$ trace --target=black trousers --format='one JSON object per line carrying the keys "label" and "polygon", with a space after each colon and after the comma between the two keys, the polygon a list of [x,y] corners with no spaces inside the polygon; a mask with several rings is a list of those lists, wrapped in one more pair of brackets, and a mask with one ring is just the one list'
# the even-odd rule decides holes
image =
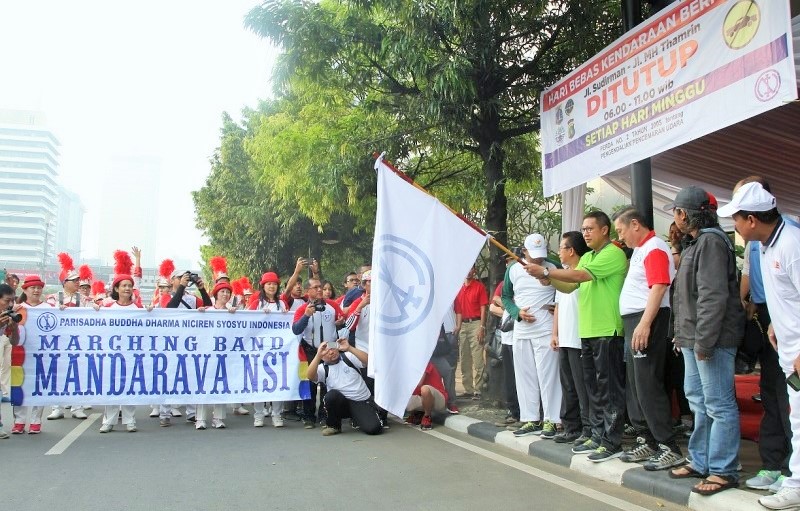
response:
{"label": "black trousers", "polygon": [[[759,452],[764,469],[773,471],[778,470],[788,474],[788,459],[792,451],[791,441],[792,433],[789,418],[789,401],[788,390],[783,371],[780,366],[777,353],[768,340],[767,336],[763,335],[762,346],[759,352],[759,360],[761,371],[759,384],[764,412],[760,425],[759,440]],[[771,320],[766,304],[757,304],[758,321],[765,335]]]}
{"label": "black trousers", "polygon": [[617,336],[582,338],[582,361],[584,381],[590,406],[589,416],[592,432],[592,438],[608,449],[615,450],[621,447],[625,413],[625,380],[624,357],[624,338]]}
{"label": "black trousers", "polygon": [[431,362],[440,374],[442,377],[445,389],[447,393],[447,401],[446,405],[450,406],[454,404],[456,400],[455,379],[455,369],[449,362],[446,356],[435,356],[431,358]]}
{"label": "black trousers", "polygon": [[502,357],[504,385],[504,394],[506,402],[506,406],[510,415],[515,418],[519,419],[520,415],[519,403],[517,393],[514,366],[513,346],[504,344],[501,349],[502,351]]}
{"label": "black trousers", "polygon": [[370,400],[366,401],[356,401],[347,399],[339,390],[329,390],[323,400],[324,405],[327,412],[326,425],[340,430],[343,418],[352,418],[359,427],[359,430],[369,435],[375,435],[381,433],[383,429],[382,424],[377,411]]}
{"label": "black trousers", "polygon": [[590,407],[583,376],[583,370],[581,356],[581,349],[575,348],[559,348],[559,367],[563,398],[562,399],[561,416],[562,424],[566,433],[579,433],[588,437],[592,436],[591,424],[589,415]]}
{"label": "black trousers", "polygon": [[668,338],[664,348],[665,352],[664,387],[670,402],[674,393],[681,416],[692,415],[684,389],[684,382],[685,366],[682,353],[675,353],[671,339]]}
{"label": "black trousers", "polygon": [[664,444],[672,448],[677,449],[672,428],[671,405],[665,389],[663,380],[666,352],[668,324],[670,320],[670,308],[664,307],[659,309],[651,326],[647,349],[634,352],[630,344],[635,329],[641,320],[643,313],[634,314],[623,316],[625,335],[626,373],[626,400],[628,416],[631,424],[642,437],[653,447],[658,447],[653,444]]}
{"label": "black trousers", "polygon": [[[325,385],[311,382],[310,390],[311,398],[302,401],[303,407],[302,419],[314,422],[316,422],[317,402],[317,388],[320,387],[320,403],[324,399],[327,389]],[[304,342],[301,345],[309,362],[316,356],[316,349]],[[324,410],[320,410],[320,415],[324,414]]]}

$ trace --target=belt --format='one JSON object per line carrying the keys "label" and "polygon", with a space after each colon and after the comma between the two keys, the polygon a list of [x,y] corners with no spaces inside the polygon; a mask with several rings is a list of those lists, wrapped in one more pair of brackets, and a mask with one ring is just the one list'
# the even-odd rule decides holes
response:
{"label": "belt", "polygon": [[462,319],[462,323],[468,323],[476,321],[480,321],[480,317],[476,318]]}

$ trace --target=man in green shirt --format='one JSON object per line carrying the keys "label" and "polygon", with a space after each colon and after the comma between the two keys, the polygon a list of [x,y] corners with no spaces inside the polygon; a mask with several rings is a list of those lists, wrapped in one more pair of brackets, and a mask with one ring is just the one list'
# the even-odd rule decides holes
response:
{"label": "man in green shirt", "polygon": [[619,310],[619,300],[627,268],[627,260],[623,251],[610,241],[610,218],[603,211],[593,211],[584,216],[582,228],[583,236],[591,251],[583,255],[575,269],[557,269],[549,270],[539,265],[528,263],[525,267],[529,274],[552,285],[561,292],[570,293],[581,287],[578,304],[579,317],[578,324],[581,339],[584,379],[590,404],[590,420],[592,428],[592,438],[573,449],[573,453],[588,453],[590,461],[600,462],[619,457],[622,452],[621,446],[625,412],[625,389],[624,344],[622,320]]}

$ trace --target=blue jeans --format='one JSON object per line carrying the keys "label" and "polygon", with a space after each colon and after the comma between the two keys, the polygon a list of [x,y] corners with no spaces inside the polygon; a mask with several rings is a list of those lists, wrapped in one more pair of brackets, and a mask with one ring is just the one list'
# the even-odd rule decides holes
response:
{"label": "blue jeans", "polygon": [[691,466],[700,473],[738,477],[737,468],[740,443],[740,424],[734,386],[734,364],[737,348],[716,348],[711,359],[702,361],[696,360],[694,349],[682,348],[685,365],[685,394],[695,418],[694,430],[689,441],[688,449],[691,457]]}

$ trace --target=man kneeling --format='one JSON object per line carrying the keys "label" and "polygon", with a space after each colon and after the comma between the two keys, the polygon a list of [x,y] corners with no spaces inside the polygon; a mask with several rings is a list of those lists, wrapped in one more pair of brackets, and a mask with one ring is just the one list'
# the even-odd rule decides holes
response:
{"label": "man kneeling", "polygon": [[448,395],[444,387],[443,379],[438,371],[433,364],[429,362],[421,379],[410,399],[407,408],[409,414],[406,422],[413,425],[419,424],[422,430],[430,430],[432,427],[432,420],[431,415],[433,411],[441,413],[445,412]]}
{"label": "man kneeling", "polygon": [[342,419],[350,417],[362,432],[371,435],[382,433],[382,424],[371,398],[371,394],[359,370],[368,364],[368,354],[350,345],[347,339],[339,339],[338,342],[322,343],[319,348],[315,357],[309,364],[307,375],[309,380],[326,384],[328,390],[323,400],[323,404],[327,413],[326,425],[322,430],[323,437],[341,433]]}

